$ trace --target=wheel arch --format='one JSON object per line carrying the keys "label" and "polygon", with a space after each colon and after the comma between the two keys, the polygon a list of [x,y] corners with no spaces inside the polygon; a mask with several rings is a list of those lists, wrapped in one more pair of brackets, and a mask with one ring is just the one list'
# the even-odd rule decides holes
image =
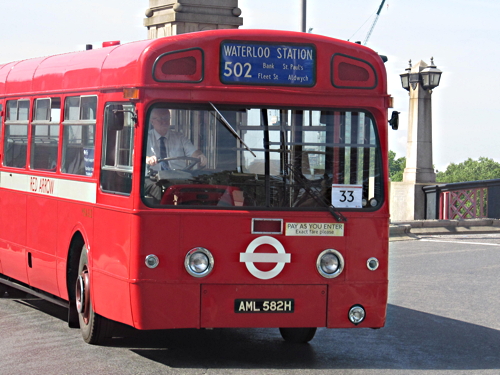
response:
{"label": "wheel arch", "polygon": [[67,258],[66,269],[66,285],[68,296],[70,303],[75,302],[75,294],[76,280],[78,273],[78,269],[80,257],[83,247],[87,242],[84,237],[81,231],[77,230],[73,235],[69,246]]}

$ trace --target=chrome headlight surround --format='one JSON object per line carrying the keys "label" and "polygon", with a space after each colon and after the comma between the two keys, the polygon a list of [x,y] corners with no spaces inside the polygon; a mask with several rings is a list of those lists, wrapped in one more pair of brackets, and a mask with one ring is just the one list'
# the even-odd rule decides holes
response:
{"label": "chrome headlight surround", "polygon": [[197,247],[190,250],[186,255],[184,264],[187,272],[192,276],[197,278],[204,277],[211,273],[214,265],[214,259],[210,251],[201,247]]}
{"label": "chrome headlight surround", "polygon": [[[339,251],[332,249],[327,249],[320,253],[318,257],[316,266],[318,271],[320,275],[326,278],[334,278],[340,275],[344,268],[344,261],[343,257]],[[331,272],[329,272],[325,269],[328,263],[332,262],[337,264],[336,269]]]}

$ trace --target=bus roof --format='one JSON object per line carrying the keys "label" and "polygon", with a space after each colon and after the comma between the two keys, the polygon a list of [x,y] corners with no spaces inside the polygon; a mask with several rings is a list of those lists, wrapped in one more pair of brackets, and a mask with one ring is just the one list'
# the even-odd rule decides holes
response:
{"label": "bus roof", "polygon": [[[330,61],[332,54],[351,56],[353,60],[365,61],[377,77],[378,85],[371,88],[378,94],[386,94],[385,71],[381,58],[369,48],[348,42],[313,34],[272,30],[212,30],[141,41],[89,50],[26,60],[0,65],[0,97],[17,96],[45,93],[77,92],[128,87],[142,87],[146,85],[158,85],[158,81],[152,79],[151,69],[157,57],[168,52],[195,48],[204,49],[205,64],[203,68],[207,71],[219,71],[219,43],[224,40],[253,41],[268,43],[278,42],[291,43],[314,43],[320,59],[320,54],[325,54],[324,59]],[[221,85],[217,73],[213,79],[206,78],[204,85]],[[319,73],[331,75],[329,66]]]}

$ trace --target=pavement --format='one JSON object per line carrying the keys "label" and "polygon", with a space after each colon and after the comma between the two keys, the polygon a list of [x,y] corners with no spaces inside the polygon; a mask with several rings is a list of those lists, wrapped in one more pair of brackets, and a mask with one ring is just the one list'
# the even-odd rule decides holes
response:
{"label": "pavement", "polygon": [[484,218],[480,219],[454,220],[419,220],[399,222],[390,222],[390,241],[394,241],[418,239],[422,235],[464,234],[493,233],[500,232],[500,219],[495,219]]}

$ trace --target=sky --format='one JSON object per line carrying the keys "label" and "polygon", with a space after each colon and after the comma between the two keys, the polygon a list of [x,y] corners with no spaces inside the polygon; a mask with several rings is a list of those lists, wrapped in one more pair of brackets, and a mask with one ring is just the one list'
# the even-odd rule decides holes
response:
{"label": "sky", "polygon": [[[400,112],[400,130],[389,132],[389,148],[396,152],[396,158],[406,156],[409,99],[408,92],[401,87],[399,74],[404,72],[410,58],[414,64],[420,60],[429,64],[432,56],[438,69],[443,71],[440,87],[433,90],[433,162],[437,170],[444,171],[449,163],[459,163],[469,158],[489,157],[500,163],[500,121],[495,117],[500,111],[500,101],[495,94],[500,79],[495,72],[500,61],[500,0],[386,0],[367,45],[379,53],[388,56],[389,60],[386,64],[389,94],[394,97],[394,109]],[[97,47],[104,41],[119,40],[123,43],[147,38],[147,29],[143,26],[144,14],[149,5],[149,0],[24,0],[26,1],[3,1],[0,25],[0,63],[81,50],[89,43]],[[314,33],[344,40],[364,41],[375,19],[381,0],[307,0],[307,26]],[[302,0],[239,0],[244,24],[242,28],[273,29],[300,31],[301,25],[300,12]]]}

